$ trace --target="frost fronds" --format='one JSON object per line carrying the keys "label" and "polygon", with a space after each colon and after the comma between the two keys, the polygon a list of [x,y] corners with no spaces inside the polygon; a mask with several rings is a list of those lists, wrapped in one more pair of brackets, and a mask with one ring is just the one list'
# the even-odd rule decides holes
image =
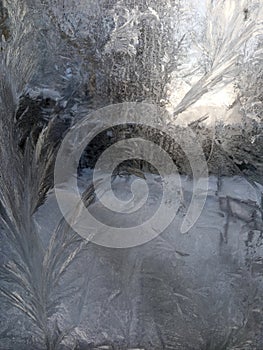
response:
{"label": "frost fronds", "polygon": [[244,19],[244,9],[246,9],[246,1],[223,1],[213,2],[208,1],[207,11],[204,34],[205,40],[197,44],[199,47],[206,63],[204,76],[195,84],[192,87],[177,106],[174,112],[175,117],[199,100],[202,96],[213,88],[218,82],[229,82],[234,80],[237,73],[237,64],[242,50],[248,41],[252,38],[256,38],[262,35],[262,25],[261,8],[259,4],[251,8],[252,13],[251,18]]}

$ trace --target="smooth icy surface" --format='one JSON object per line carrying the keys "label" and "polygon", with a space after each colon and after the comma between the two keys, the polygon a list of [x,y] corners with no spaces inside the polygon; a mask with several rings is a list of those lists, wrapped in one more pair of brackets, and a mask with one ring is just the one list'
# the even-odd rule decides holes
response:
{"label": "smooth icy surface", "polygon": [[[262,316],[263,268],[262,221],[261,200],[262,188],[253,186],[241,177],[223,178],[219,181],[216,177],[210,177],[208,195],[205,207],[199,219],[189,233],[181,234],[179,230],[183,215],[191,197],[191,180],[184,176],[183,181],[184,205],[178,213],[175,220],[164,233],[154,240],[142,246],[130,249],[109,249],[89,243],[86,256],[68,271],[63,282],[67,285],[67,279],[76,278],[76,284],[79,289],[75,296],[77,302],[85,295],[81,309],[77,312],[75,303],[62,303],[61,323],[70,321],[70,315],[81,311],[80,323],[74,333],[85,343],[106,344],[122,349],[138,347],[149,349],[204,349],[210,345],[212,350],[219,346],[223,349],[259,349],[262,342]],[[60,215],[54,199],[54,194],[51,193],[46,204],[37,213],[36,217],[44,242],[56,224]],[[89,207],[99,217],[119,227],[121,219],[102,210],[100,204],[96,202]],[[134,177],[115,179],[114,186],[123,198],[130,195],[130,185]],[[142,217],[157,209],[160,198],[157,191],[151,192]],[[162,186],[158,176],[147,175],[148,186]],[[46,217],[50,218],[47,226]]]}

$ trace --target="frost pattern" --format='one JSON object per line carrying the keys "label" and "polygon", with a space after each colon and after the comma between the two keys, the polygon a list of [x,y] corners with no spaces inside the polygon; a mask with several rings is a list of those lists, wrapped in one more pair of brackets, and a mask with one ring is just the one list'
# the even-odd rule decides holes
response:
{"label": "frost pattern", "polygon": [[[95,1],[73,0],[0,0],[0,202],[1,238],[0,273],[1,315],[0,347],[4,349],[132,349],[261,349],[263,344],[262,293],[263,252],[262,247],[262,173],[262,5],[260,1],[193,1],[179,0],[159,1],[105,0]],[[176,222],[160,237],[148,245],[132,250],[111,251],[85,242],[72,232],[60,215],[51,190],[53,185],[53,168],[57,150],[66,130],[79,118],[102,106],[123,101],[149,101],[165,107],[170,114],[164,123],[171,124],[180,117],[186,125],[198,131],[211,172],[209,196],[203,215],[188,236],[179,236],[178,229],[191,195],[191,181],[187,176],[190,172],[183,156],[169,139],[148,130],[146,134],[174,156],[184,176],[184,199]],[[124,196],[137,173],[132,168],[125,168],[125,175],[117,173],[113,182],[117,192]],[[84,173],[82,180],[87,188],[82,197],[94,212],[100,209],[90,182],[90,173]],[[149,184],[157,190],[151,193],[149,211],[153,210],[158,198],[160,179],[153,173],[147,175]],[[226,106],[224,91],[231,86],[232,102]],[[211,96],[219,91],[224,95],[217,105]],[[215,132],[208,126],[212,116],[216,119]],[[200,105],[203,100],[205,113]]]}

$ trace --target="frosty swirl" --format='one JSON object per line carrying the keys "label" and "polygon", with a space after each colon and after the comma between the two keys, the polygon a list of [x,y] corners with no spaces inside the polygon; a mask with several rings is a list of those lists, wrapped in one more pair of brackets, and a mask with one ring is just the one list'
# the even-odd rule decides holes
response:
{"label": "frosty swirl", "polygon": [[[131,185],[130,190],[132,194],[128,200],[119,199],[112,189],[112,174],[119,164],[132,159],[139,159],[152,165],[157,171],[162,179],[162,198],[156,211],[143,222],[129,227],[119,227],[118,223],[113,226],[101,221],[90,212],[89,208],[85,207],[78,189],[77,170],[80,157],[88,144],[98,135],[107,129],[122,125],[133,124],[156,129],[172,138],[181,147],[191,166],[193,178],[193,188],[192,199],[181,227],[181,232],[185,233],[192,227],[200,215],[205,203],[208,185],[208,174],[206,161],[201,147],[196,143],[193,131],[189,128],[182,128],[179,132],[162,122],[159,109],[154,105],[143,103],[125,103],[108,106],[90,114],[73,127],[65,137],[59,150],[55,166],[55,191],[59,207],[66,220],[76,232],[86,239],[103,246],[115,248],[126,248],[141,245],[153,239],[163,232],[176,217],[182,199],[181,179],[174,162],[166,151],[152,141],[139,137],[121,140],[108,147],[100,156],[94,168],[93,179],[94,191],[102,206],[113,212],[125,215],[140,211],[147,202],[149,191],[147,182],[140,178],[135,178]],[[78,210],[77,219],[72,220],[72,214]]]}

